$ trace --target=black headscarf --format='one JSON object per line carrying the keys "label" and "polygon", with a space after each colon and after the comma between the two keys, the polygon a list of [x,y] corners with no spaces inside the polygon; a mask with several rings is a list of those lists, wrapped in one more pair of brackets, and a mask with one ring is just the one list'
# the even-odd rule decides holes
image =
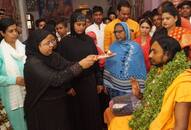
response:
{"label": "black headscarf", "polygon": [[70,24],[71,32],[71,36],[81,36],[85,35],[85,31],[84,29],[84,33],[80,34],[78,34],[75,32],[74,25],[75,22],[79,22],[84,21],[85,23],[86,19],[86,16],[82,13],[80,11],[76,11],[71,15]]}
{"label": "black headscarf", "polygon": [[27,58],[29,58],[35,56],[42,60],[44,63],[52,68],[56,69],[57,70],[61,70],[67,66],[72,64],[74,63],[72,63],[68,61],[67,61],[57,53],[53,52],[51,55],[47,56],[43,55],[39,50],[39,45],[43,39],[45,39],[49,34],[54,35],[54,34],[46,30],[41,29],[43,30],[38,29],[40,30],[36,30],[31,33],[28,38],[26,42],[26,54]]}
{"label": "black headscarf", "polygon": [[27,57],[36,55],[40,55],[40,52],[38,47],[42,40],[46,38],[50,33],[51,35],[51,33],[45,30],[36,30],[32,32],[29,36],[26,42],[26,55]]}

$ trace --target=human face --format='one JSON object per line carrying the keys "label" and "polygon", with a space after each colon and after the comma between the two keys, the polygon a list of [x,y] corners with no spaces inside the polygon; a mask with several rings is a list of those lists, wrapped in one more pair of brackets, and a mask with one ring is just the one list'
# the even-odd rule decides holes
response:
{"label": "human face", "polygon": [[16,24],[15,24],[8,26],[8,27],[5,32],[1,32],[2,35],[7,43],[14,44],[16,41],[18,37],[18,33]]}
{"label": "human face", "polygon": [[44,39],[43,39],[39,45],[39,49],[40,53],[46,56],[50,56],[48,55],[52,54],[53,50],[56,45],[56,40],[54,36],[50,34]]}
{"label": "human face", "polygon": [[86,22],[84,21],[77,21],[79,22],[75,22],[74,25],[74,29],[77,34],[81,34],[85,32],[86,24]]}
{"label": "human face", "polygon": [[109,17],[110,20],[111,18],[111,21],[117,18],[116,17],[114,14],[110,14]]}
{"label": "human face", "polygon": [[189,19],[191,15],[191,7],[188,5],[184,5],[181,9],[181,15],[184,17]]}
{"label": "human face", "polygon": [[150,25],[146,22],[143,22],[140,26],[140,31],[142,36],[148,36],[151,29]]}
{"label": "human face", "polygon": [[101,12],[95,12],[93,15],[94,22],[97,24],[101,24],[103,19],[103,13]]}
{"label": "human face", "polygon": [[157,28],[161,27],[162,23],[162,20],[161,15],[155,15],[153,18],[153,23]]}
{"label": "human face", "polygon": [[160,66],[166,63],[168,58],[167,55],[163,50],[157,41],[153,42],[153,43],[151,47],[149,57],[151,64],[156,66]]}
{"label": "human face", "polygon": [[46,25],[46,22],[45,21],[41,21],[39,24],[39,29],[43,29]]}
{"label": "human face", "polygon": [[66,28],[63,24],[59,23],[61,24],[57,24],[56,27],[56,32],[58,32],[58,34],[62,37],[64,37],[67,33],[68,30],[67,27]]}
{"label": "human face", "polygon": [[85,25],[86,28],[90,26],[92,23],[90,19],[86,19],[86,27]]}
{"label": "human face", "polygon": [[116,40],[121,41],[127,40],[126,39],[126,34],[122,26],[121,25],[117,25],[114,30],[114,35],[115,33]]}
{"label": "human face", "polygon": [[168,13],[163,13],[162,16],[162,26],[168,30],[176,26],[177,16],[175,16],[175,17]]}
{"label": "human face", "polygon": [[120,11],[118,11],[118,17],[121,21],[126,22],[130,16],[130,8],[126,7],[124,7],[122,6]]}

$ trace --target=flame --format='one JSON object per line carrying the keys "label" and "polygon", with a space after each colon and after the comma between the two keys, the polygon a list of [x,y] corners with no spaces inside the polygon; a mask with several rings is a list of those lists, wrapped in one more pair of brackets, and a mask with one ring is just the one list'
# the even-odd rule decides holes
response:
{"label": "flame", "polygon": [[107,54],[111,54],[111,51],[109,50],[108,49]]}

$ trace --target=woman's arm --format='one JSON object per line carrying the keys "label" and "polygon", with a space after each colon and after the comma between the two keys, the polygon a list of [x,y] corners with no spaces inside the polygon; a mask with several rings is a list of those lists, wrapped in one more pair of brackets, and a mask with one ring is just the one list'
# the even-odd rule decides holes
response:
{"label": "woman's arm", "polygon": [[54,76],[53,74],[52,79],[51,86],[55,86],[54,87],[62,85],[64,82],[68,82],[69,81],[76,76],[81,73],[83,69],[80,65],[79,63],[75,63],[75,64],[69,67],[62,71],[60,71],[54,72]]}
{"label": "woman's arm", "polygon": [[48,58],[44,61],[46,65],[47,65],[52,68],[56,70],[62,70],[67,68],[67,67],[72,65],[76,63],[74,62],[67,61],[64,57],[63,57],[59,54],[55,52],[54,53],[47,57]]}
{"label": "woman's arm", "polygon": [[92,66],[95,62],[96,61],[97,61],[96,55],[88,55],[88,56],[71,66],[62,71],[58,71],[54,74],[53,79],[54,77],[52,84],[50,85],[57,86],[58,86],[65,82],[68,82],[69,81],[76,76],[80,74],[83,70],[84,69],[86,69]]}
{"label": "woman's arm", "polygon": [[78,75],[84,70],[82,69],[86,69],[93,65],[96,60],[95,57],[95,55],[90,55],[88,56],[77,63],[76,63],[73,65],[69,66],[62,70],[55,70],[55,69],[48,66],[40,60],[38,60],[35,58],[32,59],[28,61],[25,65],[25,74],[31,73],[31,76],[34,77],[39,77],[37,78],[42,80],[40,81],[45,81],[50,82],[50,86],[57,87],[63,84],[64,83],[68,82],[73,78]]}

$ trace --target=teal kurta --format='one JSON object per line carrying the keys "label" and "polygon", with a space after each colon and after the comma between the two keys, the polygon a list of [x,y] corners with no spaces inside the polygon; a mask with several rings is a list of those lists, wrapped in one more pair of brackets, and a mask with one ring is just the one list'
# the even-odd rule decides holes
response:
{"label": "teal kurta", "polygon": [[[10,121],[12,126],[14,130],[27,130],[26,124],[24,119],[24,115],[23,108],[19,108],[15,110],[11,110],[10,106],[9,95],[9,87],[7,86],[11,85],[16,84],[16,77],[14,77],[8,76],[6,70],[4,61],[4,57],[2,53],[2,49],[0,47],[0,97],[2,100],[2,102],[8,115],[9,121]],[[22,62],[15,59],[15,63],[16,62],[20,72],[23,74],[23,72],[24,64]]]}

